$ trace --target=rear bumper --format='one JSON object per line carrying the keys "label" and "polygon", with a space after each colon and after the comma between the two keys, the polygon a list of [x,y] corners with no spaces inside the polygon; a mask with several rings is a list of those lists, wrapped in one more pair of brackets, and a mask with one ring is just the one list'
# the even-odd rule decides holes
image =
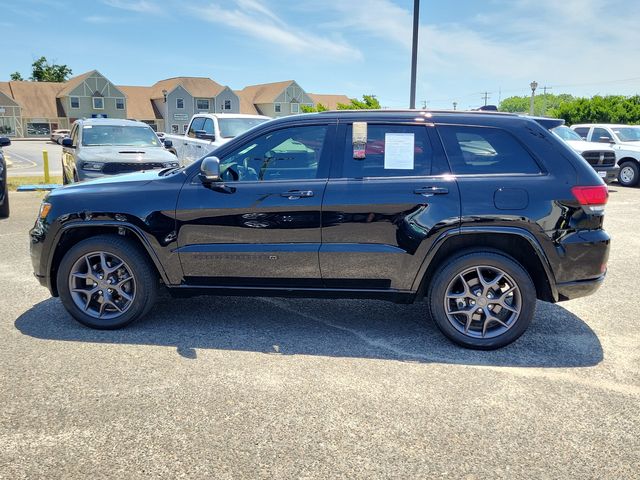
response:
{"label": "rear bumper", "polygon": [[599,277],[592,279],[569,282],[561,283],[557,284],[557,288],[559,299],[558,301],[563,301],[570,300],[590,295],[599,289],[605,278],[606,274]]}

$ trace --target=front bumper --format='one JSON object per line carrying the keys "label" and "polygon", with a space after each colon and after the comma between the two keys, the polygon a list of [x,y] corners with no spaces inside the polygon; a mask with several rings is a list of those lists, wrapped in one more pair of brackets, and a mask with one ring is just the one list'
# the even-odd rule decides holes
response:
{"label": "front bumper", "polygon": [[601,178],[605,181],[606,184],[609,184],[617,180],[618,174],[620,167],[616,165],[610,166],[597,166],[593,166],[593,167]]}

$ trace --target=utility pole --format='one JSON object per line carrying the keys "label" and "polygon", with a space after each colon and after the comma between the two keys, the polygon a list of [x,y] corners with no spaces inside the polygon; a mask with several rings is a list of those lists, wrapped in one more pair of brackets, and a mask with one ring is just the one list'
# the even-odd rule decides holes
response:
{"label": "utility pole", "polygon": [[422,109],[425,110],[426,110],[427,106],[427,102],[428,101],[424,100],[422,102]]}
{"label": "utility pole", "polygon": [[481,98],[485,99],[484,100],[484,104],[486,107],[488,100],[488,99],[491,94],[491,92],[487,92],[485,91],[482,96]]}
{"label": "utility pole", "polygon": [[543,89],[543,96],[544,94],[543,101],[543,115],[546,115],[547,103],[547,90],[551,90],[552,88],[553,87],[544,86]]}
{"label": "utility pole", "polygon": [[535,80],[530,83],[531,92],[530,109],[530,115],[533,116],[534,114],[534,109],[535,91],[538,86],[538,84]]}
{"label": "utility pole", "polygon": [[418,37],[419,17],[419,0],[414,0],[413,27],[412,57],[411,64],[411,75],[410,98],[410,109],[415,109],[416,84],[417,62]]}

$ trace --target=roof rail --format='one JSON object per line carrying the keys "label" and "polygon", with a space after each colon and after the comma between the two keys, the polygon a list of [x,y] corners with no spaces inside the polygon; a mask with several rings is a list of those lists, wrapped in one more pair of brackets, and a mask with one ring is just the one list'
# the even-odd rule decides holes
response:
{"label": "roof rail", "polygon": [[346,109],[344,110],[328,110],[317,113],[324,114],[346,113],[351,114],[360,114],[369,112],[384,113],[384,112],[391,113],[421,113],[425,114],[430,113],[440,114],[444,113],[449,114],[476,114],[489,115],[512,116],[519,116],[518,114],[509,112],[490,111],[482,110],[440,110],[418,109]]}

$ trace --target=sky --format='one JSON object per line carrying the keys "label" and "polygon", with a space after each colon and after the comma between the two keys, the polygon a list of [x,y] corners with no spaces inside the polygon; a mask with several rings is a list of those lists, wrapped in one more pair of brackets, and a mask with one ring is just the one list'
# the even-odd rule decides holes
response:
{"label": "sky", "polygon": [[[408,108],[409,96],[413,0],[0,0],[0,81],[6,81],[14,70],[28,78],[32,62],[41,56],[69,66],[75,75],[96,69],[117,85],[151,85],[160,79],[178,76],[207,76],[236,90],[247,85],[294,79],[308,92],[345,94],[352,98],[374,93],[386,108]],[[640,93],[640,0],[421,0],[416,105],[431,108],[471,108],[483,105],[486,91],[489,105],[511,95],[530,95],[530,81],[552,88],[548,92],[585,96],[612,94],[630,95]]]}

